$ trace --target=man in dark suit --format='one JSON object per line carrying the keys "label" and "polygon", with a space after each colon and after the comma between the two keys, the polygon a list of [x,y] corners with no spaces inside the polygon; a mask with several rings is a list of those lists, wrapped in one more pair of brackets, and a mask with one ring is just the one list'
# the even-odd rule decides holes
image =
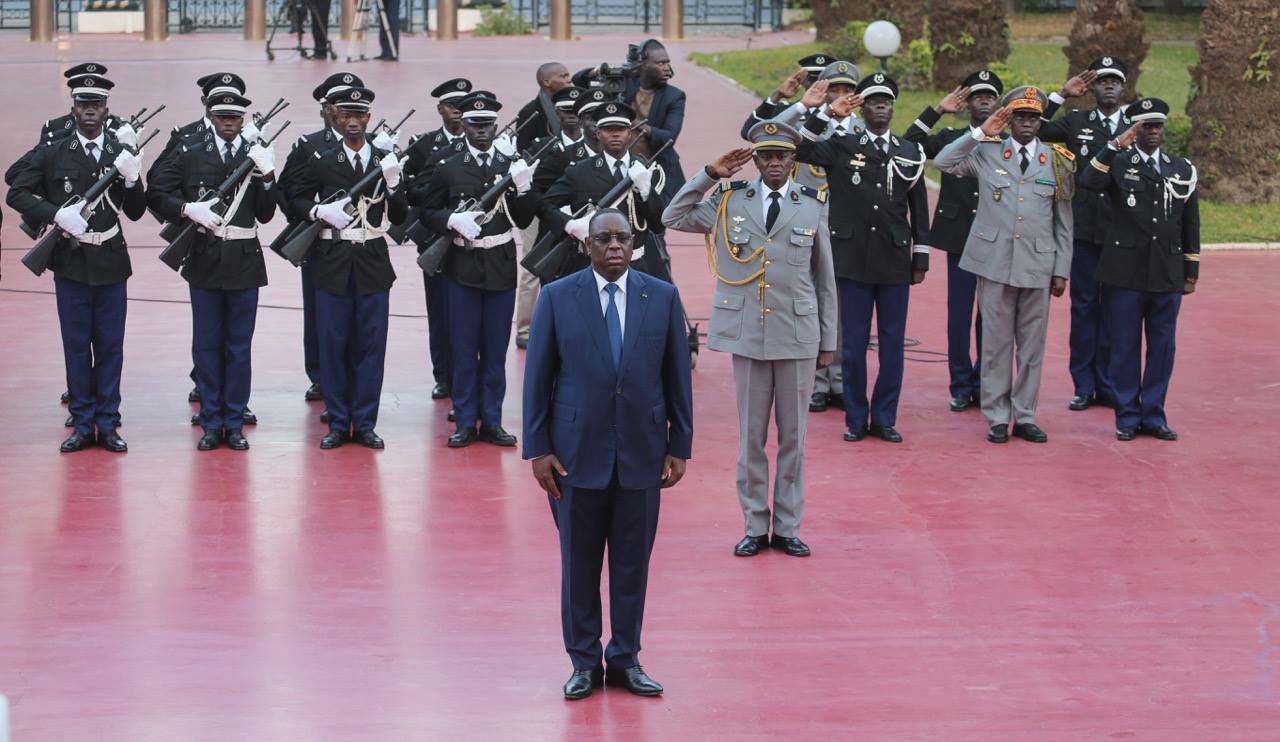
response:
{"label": "man in dark suit", "polygon": [[[516,149],[524,153],[535,139],[553,135],[558,136],[561,131],[560,122],[554,111],[553,95],[571,84],[570,76],[566,67],[558,62],[548,62],[539,66],[536,73],[536,79],[539,89],[538,95],[520,109],[517,115],[519,133],[516,139]],[[532,118],[532,123],[523,125]]]}
{"label": "man in dark suit", "polygon": [[[673,486],[683,477],[692,446],[692,381],[680,297],[674,285],[629,269],[633,236],[628,218],[616,209],[604,209],[595,213],[587,231],[592,267],[544,287],[535,309],[524,376],[524,458],[532,460],[533,476],[550,497],[559,528],[562,571],[561,614],[564,639],[574,670],[564,689],[565,698],[582,699],[606,682],[640,695],[659,695],[663,689],[639,666],[640,637],[650,557],[656,532],[661,489]],[[603,653],[600,579],[606,545],[609,553],[611,640]]]}

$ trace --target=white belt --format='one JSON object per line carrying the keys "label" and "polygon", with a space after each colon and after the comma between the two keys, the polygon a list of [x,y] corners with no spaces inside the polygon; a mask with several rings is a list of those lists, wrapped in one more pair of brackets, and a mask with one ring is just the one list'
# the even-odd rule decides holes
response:
{"label": "white belt", "polygon": [[105,231],[101,232],[87,232],[73,238],[81,244],[85,244],[98,246],[107,241],[120,234],[120,229],[118,224]]}
{"label": "white belt", "polygon": [[220,225],[211,232],[212,236],[225,240],[238,240],[251,239],[257,237],[257,227],[239,227],[227,225]]}
{"label": "white belt", "polygon": [[508,243],[514,240],[514,229],[503,233],[473,240],[467,240],[459,236],[454,236],[453,241],[454,245],[462,246],[481,249],[487,249]]}
{"label": "white belt", "polygon": [[[338,230],[336,239],[339,240],[364,243],[382,238],[386,235],[386,230],[377,228],[348,228],[346,229]],[[323,240],[335,240],[334,234],[335,230],[327,228],[320,231],[319,238]]]}

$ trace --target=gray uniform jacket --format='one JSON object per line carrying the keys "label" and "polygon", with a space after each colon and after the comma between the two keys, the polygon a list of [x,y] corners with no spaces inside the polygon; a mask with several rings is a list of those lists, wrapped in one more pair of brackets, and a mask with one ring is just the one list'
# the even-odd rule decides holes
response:
{"label": "gray uniform jacket", "polygon": [[1048,288],[1052,277],[1069,277],[1072,254],[1072,203],[1055,199],[1056,178],[1053,166],[1054,150],[1040,141],[1026,173],[1020,172],[1017,145],[1011,138],[1000,141],[979,141],[967,133],[945,147],[935,159],[936,168],[947,173],[978,178],[978,206],[960,264],[962,269],[993,281],[1020,288]]}
{"label": "gray uniform jacket", "polygon": [[[705,201],[702,194],[718,183],[703,168],[683,186],[662,214],[665,226],[682,231],[709,234],[712,244],[708,259],[717,283],[712,305],[708,347],[761,361],[816,358],[820,351],[834,351],[836,344],[837,296],[829,235],[825,229],[826,195],[791,181],[772,230],[765,231],[764,191],[759,180],[724,183]],[[721,203],[727,199],[721,221]]]}

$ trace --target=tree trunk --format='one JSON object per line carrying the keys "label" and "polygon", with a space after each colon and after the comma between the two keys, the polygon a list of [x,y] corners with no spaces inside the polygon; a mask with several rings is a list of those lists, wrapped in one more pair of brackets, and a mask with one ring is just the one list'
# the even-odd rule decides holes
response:
{"label": "tree trunk", "polygon": [[891,20],[899,27],[905,47],[907,41],[924,37],[925,0],[811,0],[810,5],[818,41],[831,41],[851,21]]}
{"label": "tree trunk", "polygon": [[[1124,103],[1136,99],[1135,85],[1150,45],[1144,41],[1144,14],[1138,7],[1136,0],[1077,0],[1068,46],[1062,49],[1068,60],[1068,76],[1077,74],[1100,56],[1113,56],[1122,59],[1128,66],[1126,86],[1121,98]],[[1068,106],[1074,108],[1090,108],[1095,104],[1091,95],[1068,100]]]}
{"label": "tree trunk", "polygon": [[1006,0],[932,0],[929,21],[929,34],[934,53],[933,83],[936,89],[951,90],[972,72],[997,61],[1002,62],[1007,59],[1009,52],[1008,31],[1005,12]]}
{"label": "tree trunk", "polygon": [[1236,203],[1280,202],[1280,129],[1273,122],[1280,105],[1280,7],[1274,0],[1208,0],[1203,14],[1198,41],[1199,63],[1191,69],[1194,90],[1198,93],[1187,109],[1192,119],[1191,158],[1199,170],[1200,186],[1206,197]]}

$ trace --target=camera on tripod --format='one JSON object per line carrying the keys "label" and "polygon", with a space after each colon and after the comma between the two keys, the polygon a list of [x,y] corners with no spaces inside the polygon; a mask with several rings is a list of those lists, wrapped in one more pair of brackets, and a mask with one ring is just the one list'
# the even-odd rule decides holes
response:
{"label": "camera on tripod", "polygon": [[626,78],[635,75],[641,64],[640,46],[635,44],[629,44],[625,62],[621,65],[612,65],[608,63],[601,63],[598,68],[597,80],[599,85],[608,96],[616,98],[621,96],[626,90]]}

